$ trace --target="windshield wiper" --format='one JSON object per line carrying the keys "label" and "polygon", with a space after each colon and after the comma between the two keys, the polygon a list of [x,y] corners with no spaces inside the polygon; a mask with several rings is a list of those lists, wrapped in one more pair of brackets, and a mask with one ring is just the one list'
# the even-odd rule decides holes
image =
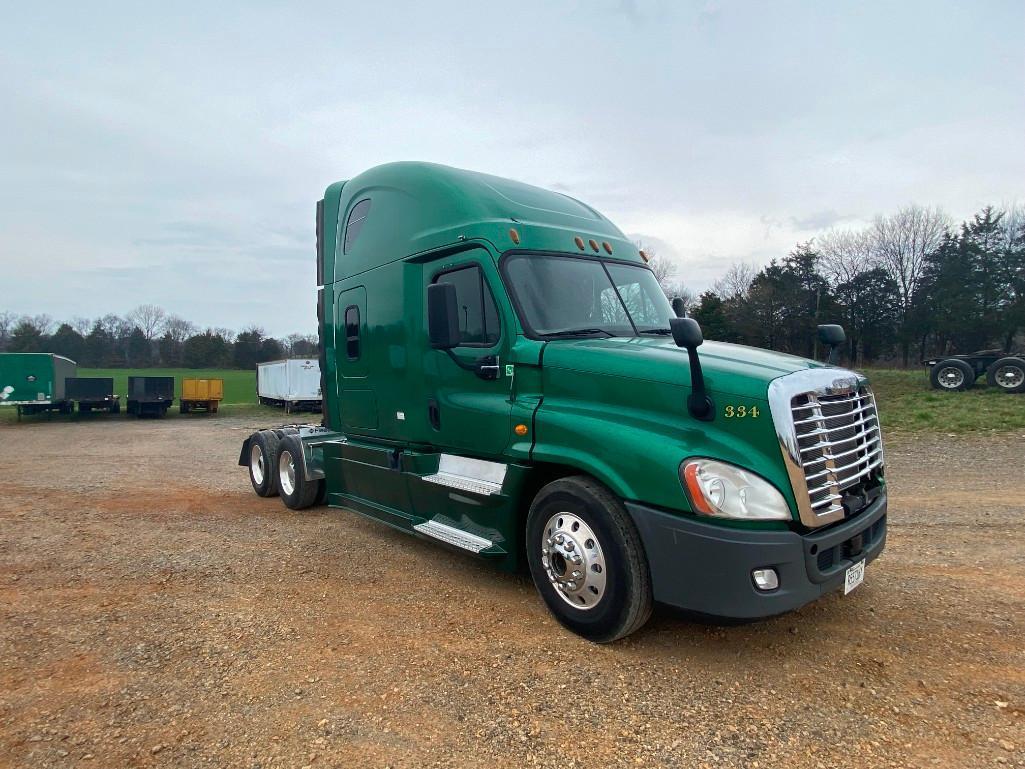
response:
{"label": "windshield wiper", "polygon": [[616,335],[602,328],[581,328],[579,329],[569,329],[551,332],[542,333],[541,336],[546,337],[586,336],[598,334],[603,334],[611,338]]}
{"label": "windshield wiper", "polygon": [[667,328],[654,328],[650,329],[639,329],[637,334],[671,335],[672,331]]}

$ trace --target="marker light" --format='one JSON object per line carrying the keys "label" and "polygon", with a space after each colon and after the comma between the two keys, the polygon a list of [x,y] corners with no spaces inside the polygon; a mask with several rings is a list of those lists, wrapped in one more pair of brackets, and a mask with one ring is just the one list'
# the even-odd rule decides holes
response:
{"label": "marker light", "polygon": [[527,434],[528,430],[527,425],[521,423],[516,425],[514,429],[515,434],[519,436],[523,436]]}
{"label": "marker light", "polygon": [[649,263],[649,256],[643,250],[639,250],[639,254],[642,259],[645,263]]}
{"label": "marker light", "polygon": [[744,520],[790,520],[791,514],[788,506],[782,495],[772,484],[755,474],[727,463],[709,459],[691,459],[683,462],[680,467],[680,476],[695,512],[708,516]]}
{"label": "marker light", "polygon": [[588,242],[592,250],[597,253],[599,251],[599,247],[597,241],[591,238]]}
{"label": "marker light", "polygon": [[584,250],[585,247],[583,239],[578,236],[573,239],[575,243],[580,250]]}
{"label": "marker light", "polygon": [[519,234],[516,229],[513,228],[509,230],[509,236],[513,243],[518,245],[520,242],[520,238]]}
{"label": "marker light", "polygon": [[603,241],[602,245],[607,254],[611,255],[614,252],[610,243],[606,241]]}

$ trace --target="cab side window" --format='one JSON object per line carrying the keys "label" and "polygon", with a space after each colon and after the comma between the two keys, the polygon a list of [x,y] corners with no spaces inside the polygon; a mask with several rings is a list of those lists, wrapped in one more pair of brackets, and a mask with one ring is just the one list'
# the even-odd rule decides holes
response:
{"label": "cab side window", "polygon": [[479,265],[471,265],[439,274],[433,281],[449,283],[455,286],[457,299],[461,344],[467,346],[491,346],[498,342],[500,335],[500,326],[497,307]]}

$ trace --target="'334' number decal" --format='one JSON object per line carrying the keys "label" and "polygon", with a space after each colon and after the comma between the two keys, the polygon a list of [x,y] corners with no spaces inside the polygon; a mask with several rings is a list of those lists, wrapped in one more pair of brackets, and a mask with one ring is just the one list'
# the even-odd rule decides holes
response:
{"label": "'334' number decal", "polygon": [[758,418],[761,414],[760,409],[756,406],[749,407],[744,405],[726,405],[724,409],[724,416],[727,418]]}

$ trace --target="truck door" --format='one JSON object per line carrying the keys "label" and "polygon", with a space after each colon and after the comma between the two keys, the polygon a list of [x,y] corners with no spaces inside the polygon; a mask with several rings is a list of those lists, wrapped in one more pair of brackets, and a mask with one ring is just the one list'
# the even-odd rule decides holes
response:
{"label": "truck door", "polygon": [[[478,249],[445,261],[444,265],[425,265],[425,286],[435,283],[451,283],[456,289],[461,343],[452,351],[432,350],[424,332],[424,365],[427,402],[424,406],[427,416],[432,444],[444,449],[459,449],[463,453],[500,454],[509,442],[510,398],[510,379],[505,376],[504,364],[514,334],[507,319],[503,320],[496,297],[501,295],[502,284],[493,260],[488,252]],[[480,369],[481,364],[497,368]]]}
{"label": "truck door", "polygon": [[336,300],[335,352],[337,372],[336,383],[341,425],[341,430],[361,432],[375,432],[378,428],[378,414],[376,397],[368,379],[367,319],[367,291],[363,285],[341,289]]}

